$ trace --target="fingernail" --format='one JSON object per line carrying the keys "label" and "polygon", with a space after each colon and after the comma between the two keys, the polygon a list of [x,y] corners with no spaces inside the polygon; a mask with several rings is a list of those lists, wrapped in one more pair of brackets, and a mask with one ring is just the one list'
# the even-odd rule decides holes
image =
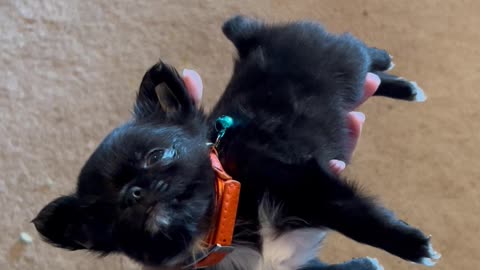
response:
{"label": "fingernail", "polygon": [[191,75],[193,71],[194,70],[187,69],[183,69],[182,74],[183,78],[184,77],[188,75]]}
{"label": "fingernail", "polygon": [[202,93],[203,89],[203,85],[202,80],[200,76],[195,70],[189,69],[183,69],[182,73],[183,77],[184,77],[188,76],[199,88],[200,89],[200,93]]}
{"label": "fingernail", "polygon": [[363,123],[365,122],[366,118],[365,114],[361,112],[353,111],[354,112],[349,112],[353,115]]}
{"label": "fingernail", "polygon": [[332,171],[336,174],[340,174],[346,167],[346,163],[340,160],[331,160],[329,163],[329,165]]}
{"label": "fingernail", "polygon": [[378,75],[369,72],[368,74],[367,72],[367,80],[369,80],[373,81],[377,84],[379,85],[381,81]]}

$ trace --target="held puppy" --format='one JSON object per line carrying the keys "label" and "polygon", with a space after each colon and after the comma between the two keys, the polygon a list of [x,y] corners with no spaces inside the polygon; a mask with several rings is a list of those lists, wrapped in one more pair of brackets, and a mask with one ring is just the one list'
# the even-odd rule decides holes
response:
{"label": "held puppy", "polygon": [[189,267],[201,250],[201,244],[214,223],[216,209],[215,176],[209,156],[211,149],[209,142],[215,142],[218,136],[214,121],[225,114],[233,119],[233,125],[225,131],[216,148],[225,171],[241,182],[242,187],[233,241],[234,251],[210,269],[371,269],[382,269],[375,260],[366,258],[328,267],[314,260],[327,229],[335,230],[354,240],[379,248],[409,261],[432,266],[440,256],[432,248],[429,237],[397,218],[394,214],[360,191],[355,184],[330,173],[328,163],[332,159],[346,160],[348,146],[346,116],[360,99],[367,72],[375,72],[383,80],[376,94],[411,101],[422,101],[426,98],[416,84],[384,72],[393,65],[387,51],[369,47],[350,35],[332,35],[315,22],[300,22],[278,25],[268,25],[253,19],[237,16],[224,23],[223,30],[239,51],[232,77],[222,97],[208,116],[196,107],[177,71],[165,63],[159,63],[146,72],[141,83],[131,120],[112,131],[97,148],[80,172],[76,191],[71,195],[59,197],[43,208],[34,221],[37,230],[52,244],[69,250],[86,249],[103,254],[122,253],[139,262],[164,269]]}

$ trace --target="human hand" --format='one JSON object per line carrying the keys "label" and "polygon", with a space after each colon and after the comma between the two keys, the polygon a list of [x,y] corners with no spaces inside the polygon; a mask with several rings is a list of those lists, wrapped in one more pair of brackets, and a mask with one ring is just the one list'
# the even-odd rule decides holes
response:
{"label": "human hand", "polygon": [[[353,111],[347,114],[347,119],[349,131],[349,150],[348,161],[352,156],[360,136],[365,119],[365,115],[361,112]],[[183,79],[189,93],[192,97],[198,107],[200,104],[203,92],[203,86],[201,78],[199,74],[193,70],[184,69],[183,74]],[[378,76],[372,73],[368,73],[366,79],[364,90],[363,98],[355,108],[359,107],[362,104],[370,97],[373,95],[380,85],[380,80]],[[331,171],[338,175],[346,168],[346,161],[336,160],[331,160],[329,163]]]}
{"label": "human hand", "polygon": [[[365,121],[365,115],[361,112],[353,111],[347,114],[347,119],[349,131],[349,149],[348,162],[352,156],[356,146],[361,134],[363,125]],[[380,84],[380,78],[376,75],[372,73],[368,73],[366,79],[364,89],[364,93],[362,98],[355,108],[357,108],[362,104],[375,93],[378,88]],[[346,165],[346,161],[336,160],[331,160],[329,163],[331,171],[338,175],[345,169]]]}

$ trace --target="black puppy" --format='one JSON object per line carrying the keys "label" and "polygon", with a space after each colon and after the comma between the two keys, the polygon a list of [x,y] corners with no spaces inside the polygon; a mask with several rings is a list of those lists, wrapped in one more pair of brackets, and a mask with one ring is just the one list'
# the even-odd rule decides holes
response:
{"label": "black puppy", "polygon": [[194,105],[181,78],[173,68],[162,62],[154,66],[144,75],[135,105],[133,119],[110,133],[91,156],[80,173],[76,193],[56,199],[44,208],[34,220],[37,230],[52,244],[69,250],[88,249],[102,254],[123,253],[144,264],[172,268],[188,265],[213,221],[215,193],[215,176],[209,159],[210,145],[218,135],[214,121],[223,114],[232,117],[234,121],[217,146],[220,159],[227,172],[242,183],[242,188],[234,239],[235,251],[211,269],[369,269],[381,269],[374,259],[357,259],[344,264],[327,266],[314,261],[327,229],[335,230],[357,241],[383,249],[406,260],[432,266],[440,256],[432,249],[429,237],[398,219],[391,212],[360,192],[355,185],[330,173],[327,162],[332,159],[346,160],[348,131],[346,121],[347,114],[361,98],[367,72],[375,72],[383,80],[376,94],[411,101],[422,101],[426,98],[416,84],[383,72],[393,66],[389,54],[382,50],[368,47],[350,35],[331,35],[317,23],[303,22],[271,26],[255,20],[239,16],[224,23],[223,30],[239,51],[231,80],[219,102],[208,117]]}

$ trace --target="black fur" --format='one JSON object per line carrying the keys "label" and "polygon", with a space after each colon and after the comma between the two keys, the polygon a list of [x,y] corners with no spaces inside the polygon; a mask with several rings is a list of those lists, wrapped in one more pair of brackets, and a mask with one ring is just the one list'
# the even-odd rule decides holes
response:
{"label": "black fur", "polygon": [[[389,54],[382,50],[370,48],[350,35],[331,35],[315,22],[302,22],[271,26],[240,16],[228,20],[223,27],[224,34],[235,44],[239,54],[231,80],[224,94],[208,117],[196,109],[180,77],[174,69],[163,63],[157,64],[146,73],[139,90],[132,120],[116,129],[102,142],[81,171],[76,193],[60,198],[45,207],[34,221],[39,232],[54,245],[70,249],[86,248],[104,253],[121,252],[142,263],[156,265],[173,265],[188,262],[193,244],[203,236],[209,226],[212,209],[214,176],[209,162],[207,142],[215,141],[214,121],[220,115],[230,115],[236,124],[228,130],[218,146],[219,156],[227,171],[236,179],[243,182],[235,241],[261,250],[258,214],[259,203],[267,196],[274,202],[283,205],[274,225],[279,233],[306,227],[330,228],[358,241],[380,248],[408,260],[417,262],[430,257],[429,240],[422,232],[401,222],[391,212],[363,194],[354,185],[329,173],[328,160],[347,158],[348,134],[346,115],[361,99],[367,71],[376,73],[383,79],[377,95],[414,101],[418,89],[408,81],[383,73],[392,64]],[[293,216],[297,222],[284,222]],[[149,214],[146,209],[155,206]],[[157,216],[158,220],[148,220]]]}
{"label": "black fur", "polygon": [[[107,136],[86,163],[80,174],[76,193],[69,196],[62,197],[45,207],[34,221],[38,230],[47,240],[60,247],[71,249],[86,248],[103,253],[122,252],[143,263],[158,265],[175,258],[181,261],[189,258],[190,253],[186,252],[192,242],[207,229],[210,222],[212,200],[214,193],[214,176],[208,156],[209,150],[205,143],[208,130],[205,117],[201,111],[196,110],[192,100],[188,96],[183,82],[174,69],[164,64],[158,64],[150,69],[143,78],[135,105],[133,119],[115,130]],[[140,198],[132,203],[133,191],[141,189]],[[151,155],[153,149],[159,149],[158,155],[165,155],[156,158]],[[156,215],[161,215],[166,220],[152,221]],[[160,103],[157,96],[161,96],[164,100]],[[155,229],[146,229],[153,226],[159,227]]]}

